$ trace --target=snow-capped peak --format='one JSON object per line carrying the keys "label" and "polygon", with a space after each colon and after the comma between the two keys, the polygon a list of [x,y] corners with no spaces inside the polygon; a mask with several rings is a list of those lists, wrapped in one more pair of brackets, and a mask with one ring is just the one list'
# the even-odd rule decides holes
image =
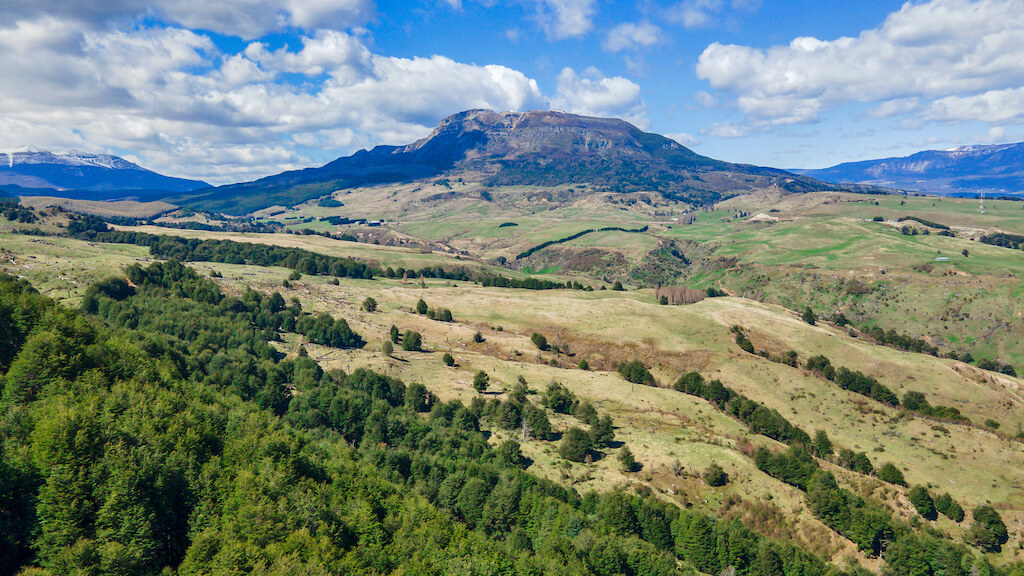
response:
{"label": "snow-capped peak", "polygon": [[7,156],[8,167],[12,168],[17,164],[43,164],[73,166],[88,166],[118,170],[145,170],[137,165],[114,155],[85,153],[76,150],[58,151],[48,151],[29,146],[23,146],[3,151]]}

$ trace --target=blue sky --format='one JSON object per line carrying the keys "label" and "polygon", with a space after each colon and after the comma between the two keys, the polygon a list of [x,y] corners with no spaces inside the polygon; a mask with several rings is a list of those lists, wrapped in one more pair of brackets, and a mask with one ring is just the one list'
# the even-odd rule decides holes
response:
{"label": "blue sky", "polygon": [[919,150],[1024,140],[1024,0],[936,0],[913,2],[773,2],[766,0],[680,0],[621,2],[590,0],[422,0],[409,2],[361,0],[107,0],[103,3],[51,0],[0,2],[0,148],[66,148],[119,154],[162,173],[222,183],[246,180],[288,169],[321,164],[375,143],[404,144],[426,135],[440,118],[467,108],[524,109],[552,108],[592,115],[620,117],[676,139],[700,153],[725,160],[787,168],[823,167],[841,162],[908,154]]}

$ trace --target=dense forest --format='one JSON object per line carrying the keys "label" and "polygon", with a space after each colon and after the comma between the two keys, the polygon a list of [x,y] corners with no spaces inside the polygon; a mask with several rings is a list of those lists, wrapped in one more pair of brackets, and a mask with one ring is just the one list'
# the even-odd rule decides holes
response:
{"label": "dense forest", "polygon": [[[79,311],[64,309],[22,281],[0,276],[0,574],[488,574],[670,575],[700,572],[791,576],[866,573],[858,568],[841,569],[789,543],[765,538],[736,521],[723,521],[638,493],[581,494],[531,474],[517,442],[489,443],[487,427],[515,428],[527,418],[538,443],[550,438],[545,411],[571,411],[593,427],[588,437],[607,443],[613,433],[610,419],[554,387],[537,406],[518,388],[505,401],[441,402],[424,388],[366,370],[325,372],[303,353],[287,359],[271,344],[287,331],[336,347],[359,347],[365,342],[343,319],[303,311],[297,302],[250,290],[235,298],[175,260],[126,269],[126,275],[90,286]],[[1017,569],[996,570],[967,548],[933,536],[919,536],[836,486],[803,456],[808,478],[793,482],[785,455],[757,454],[767,472],[808,491],[809,505],[828,523],[860,544],[863,506],[886,538],[885,569],[888,574],[1018,574]],[[745,414],[746,398],[693,376],[677,386]],[[992,509],[973,512],[979,546],[999,546],[1006,538]],[[750,425],[797,445],[810,439],[775,413],[767,413],[764,425],[754,416]],[[879,539],[861,545],[877,554]]]}

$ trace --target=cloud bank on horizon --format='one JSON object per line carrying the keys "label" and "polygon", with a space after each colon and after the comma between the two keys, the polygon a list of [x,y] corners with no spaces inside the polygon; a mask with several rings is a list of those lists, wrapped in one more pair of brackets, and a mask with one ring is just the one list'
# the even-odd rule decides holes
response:
{"label": "cloud bank on horizon", "polygon": [[[661,5],[646,2],[626,8],[585,0],[520,0],[503,3],[473,0],[424,1],[414,6],[366,0],[227,0],[200,4],[193,0],[112,0],[101,3],[49,0],[0,2],[0,149],[25,145],[116,153],[163,173],[221,183],[239,181],[326,161],[376,143],[403,144],[425,136],[441,118],[464,109],[526,110],[552,108],[589,115],[619,117],[725,159],[793,166],[814,164],[821,157],[799,164],[819,128],[853,117],[868,147],[1008,137],[1024,122],[1024,0],[935,0],[896,6],[856,34],[822,40],[802,32],[799,22],[774,34],[792,34],[787,44],[756,33],[759,19],[779,17],[755,0],[684,0]],[[765,155],[765,138],[775,147]]]}

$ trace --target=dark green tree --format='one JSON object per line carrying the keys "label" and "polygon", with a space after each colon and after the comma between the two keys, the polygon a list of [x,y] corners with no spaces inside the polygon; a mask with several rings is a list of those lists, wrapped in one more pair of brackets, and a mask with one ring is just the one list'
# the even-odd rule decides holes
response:
{"label": "dark green tree", "polygon": [[628,446],[623,446],[618,453],[618,461],[623,471],[628,472],[634,472],[638,466],[634,456]]}
{"label": "dark green tree", "polygon": [[525,462],[525,458],[522,454],[519,443],[514,440],[507,440],[500,443],[495,451],[495,458],[504,466],[515,468],[521,468]]}
{"label": "dark green tree", "polygon": [[549,420],[544,410],[536,407],[531,404],[525,404],[524,418],[530,430],[530,434],[534,438],[545,441],[550,439],[552,434],[552,428]]}
{"label": "dark green tree", "polygon": [[704,480],[708,485],[716,487],[723,486],[728,483],[729,477],[722,467],[716,463],[711,463],[705,470],[702,476]]}
{"label": "dark green tree", "polygon": [[574,394],[563,385],[557,382],[551,382],[548,386],[543,399],[544,405],[555,413],[568,414],[573,410],[576,400]]}
{"label": "dark green tree", "polygon": [[932,498],[924,486],[916,485],[908,490],[908,498],[919,514],[924,518],[930,520],[935,520],[937,516],[935,506]]}
{"label": "dark green tree", "polygon": [[618,366],[617,370],[626,380],[630,382],[652,386],[657,384],[653,376],[639,358],[634,360],[621,362]]}
{"label": "dark green tree", "polygon": [[455,365],[455,359],[451,354],[446,352],[442,358],[445,365],[451,367]]}
{"label": "dark green tree", "polygon": [[476,372],[474,376],[472,385],[475,391],[482,393],[487,390],[490,381],[489,376],[485,371],[481,370]]}
{"label": "dark green tree", "polygon": [[583,462],[592,448],[592,444],[591,435],[579,428],[573,427],[566,431],[563,436],[559,449],[559,453],[564,459],[576,462]]}
{"label": "dark green tree", "polygon": [[818,430],[815,434],[812,444],[812,450],[814,454],[820,458],[826,459],[831,457],[833,454],[833,446],[827,434],[824,430]]}
{"label": "dark green tree", "polygon": [[877,475],[880,480],[896,485],[905,486],[906,482],[901,471],[891,462],[887,462],[879,468]]}
{"label": "dark green tree", "polygon": [[425,301],[421,297],[418,301],[416,305],[416,312],[419,314],[424,315],[428,312],[428,307]]}
{"label": "dark green tree", "polygon": [[419,332],[408,330],[402,335],[402,349],[408,351],[422,351],[422,338]]}
{"label": "dark green tree", "polygon": [[968,543],[986,552],[999,552],[1002,545],[1008,541],[1008,534],[1005,524],[996,510],[990,505],[977,506],[972,512],[973,522],[963,538]]}
{"label": "dark green tree", "polygon": [[597,448],[607,448],[614,440],[614,427],[610,415],[605,414],[596,420],[592,426],[590,431],[593,446]]}
{"label": "dark green tree", "polygon": [[549,346],[546,338],[544,335],[537,333],[533,333],[531,336],[531,340],[538,349],[545,351],[549,349]]}
{"label": "dark green tree", "polygon": [[362,309],[367,312],[375,312],[378,306],[377,301],[371,297],[367,296],[364,300],[362,304]]}
{"label": "dark green tree", "polygon": [[934,504],[936,510],[956,522],[963,521],[965,514],[962,508],[952,497],[949,493],[944,493],[935,497]]}
{"label": "dark green tree", "polygon": [[806,307],[801,317],[807,323],[811,325],[815,325],[817,321],[817,316],[814,312],[810,307]]}

